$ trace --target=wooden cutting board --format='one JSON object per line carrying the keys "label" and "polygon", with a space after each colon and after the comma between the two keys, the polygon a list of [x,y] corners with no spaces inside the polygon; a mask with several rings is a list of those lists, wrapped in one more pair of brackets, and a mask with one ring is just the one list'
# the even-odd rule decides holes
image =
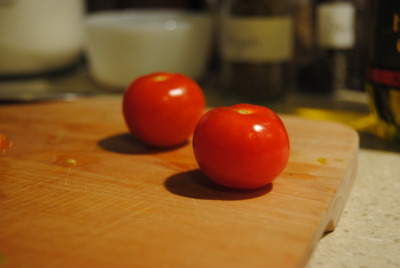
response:
{"label": "wooden cutting board", "polygon": [[147,148],[128,134],[121,112],[120,97],[85,99],[74,102],[59,102],[0,106],[0,132],[10,140],[11,146],[0,150],[0,267],[243,267],[304,267],[324,231],[331,231],[337,223],[355,178],[358,146],[358,137],[355,131],[337,123],[310,120],[282,115],[291,140],[291,156],[286,170],[272,185],[253,191],[235,191],[215,186],[199,171],[193,155],[190,142],[184,146],[168,150],[158,150]]}

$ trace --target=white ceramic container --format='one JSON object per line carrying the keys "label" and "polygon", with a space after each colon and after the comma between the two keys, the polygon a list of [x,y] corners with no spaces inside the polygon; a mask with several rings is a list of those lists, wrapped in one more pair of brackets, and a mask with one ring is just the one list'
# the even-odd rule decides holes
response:
{"label": "white ceramic container", "polygon": [[194,79],[199,79],[205,72],[210,51],[212,34],[212,22],[210,16],[175,10],[159,10],[139,9],[137,10],[111,11],[91,14],[87,17],[85,25],[86,39],[86,50],[89,62],[89,70],[95,80],[103,85],[118,88],[126,88],[131,81],[142,75],[157,71],[178,72],[186,75]]}
{"label": "white ceramic container", "polygon": [[78,60],[81,55],[83,42],[83,32],[84,4],[83,0],[8,0],[4,1],[0,1],[0,75],[4,76],[11,75],[23,75],[50,71],[55,69],[62,68],[71,64]]}

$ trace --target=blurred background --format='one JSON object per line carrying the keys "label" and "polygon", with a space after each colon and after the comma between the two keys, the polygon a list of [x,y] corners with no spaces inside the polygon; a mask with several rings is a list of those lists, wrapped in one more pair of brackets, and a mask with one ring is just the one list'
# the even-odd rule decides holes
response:
{"label": "blurred background", "polygon": [[280,113],[287,113],[315,119],[340,121],[353,127],[361,134],[362,146],[400,151],[398,143],[400,115],[399,71],[400,65],[400,16],[399,3],[393,1],[341,0],[134,0],[1,0],[0,5],[0,100],[2,104],[50,100],[73,100],[82,96],[121,95],[130,82],[139,76],[154,71],[182,72],[195,80],[204,88],[209,106],[229,105],[240,102],[249,102],[268,106]]}

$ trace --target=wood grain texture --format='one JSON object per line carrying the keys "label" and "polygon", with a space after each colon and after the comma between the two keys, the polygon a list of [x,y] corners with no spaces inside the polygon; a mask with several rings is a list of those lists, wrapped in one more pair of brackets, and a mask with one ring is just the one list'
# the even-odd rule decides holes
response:
{"label": "wood grain texture", "polygon": [[0,106],[0,131],[12,144],[0,156],[0,255],[3,259],[1,267],[247,267],[304,267],[313,249],[325,230],[334,230],[355,178],[358,147],[358,134],[348,127],[332,122],[320,122],[282,115],[291,140],[291,155],[287,168],[275,182],[261,189],[250,191],[229,190],[214,185],[199,171],[193,155],[190,142],[183,146],[167,150],[159,150],[146,147],[129,135],[122,116],[119,97],[80,100],[69,103],[44,103]]}

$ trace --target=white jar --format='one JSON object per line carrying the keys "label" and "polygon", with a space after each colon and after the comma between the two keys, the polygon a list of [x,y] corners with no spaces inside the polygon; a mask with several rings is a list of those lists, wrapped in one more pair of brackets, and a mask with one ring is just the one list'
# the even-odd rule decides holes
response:
{"label": "white jar", "polygon": [[65,67],[72,64],[77,61],[81,54],[83,39],[82,23],[84,15],[84,4],[82,0],[0,0],[0,75],[4,76],[11,75],[22,75],[45,72]]}
{"label": "white jar", "polygon": [[132,10],[100,12],[90,15],[86,20],[86,51],[89,61],[89,69],[94,79],[101,84],[113,88],[126,88],[130,82],[139,76],[158,71],[174,72],[181,73],[197,80],[201,78],[206,69],[211,46],[212,30],[212,21],[208,15],[175,10],[131,9]]}

